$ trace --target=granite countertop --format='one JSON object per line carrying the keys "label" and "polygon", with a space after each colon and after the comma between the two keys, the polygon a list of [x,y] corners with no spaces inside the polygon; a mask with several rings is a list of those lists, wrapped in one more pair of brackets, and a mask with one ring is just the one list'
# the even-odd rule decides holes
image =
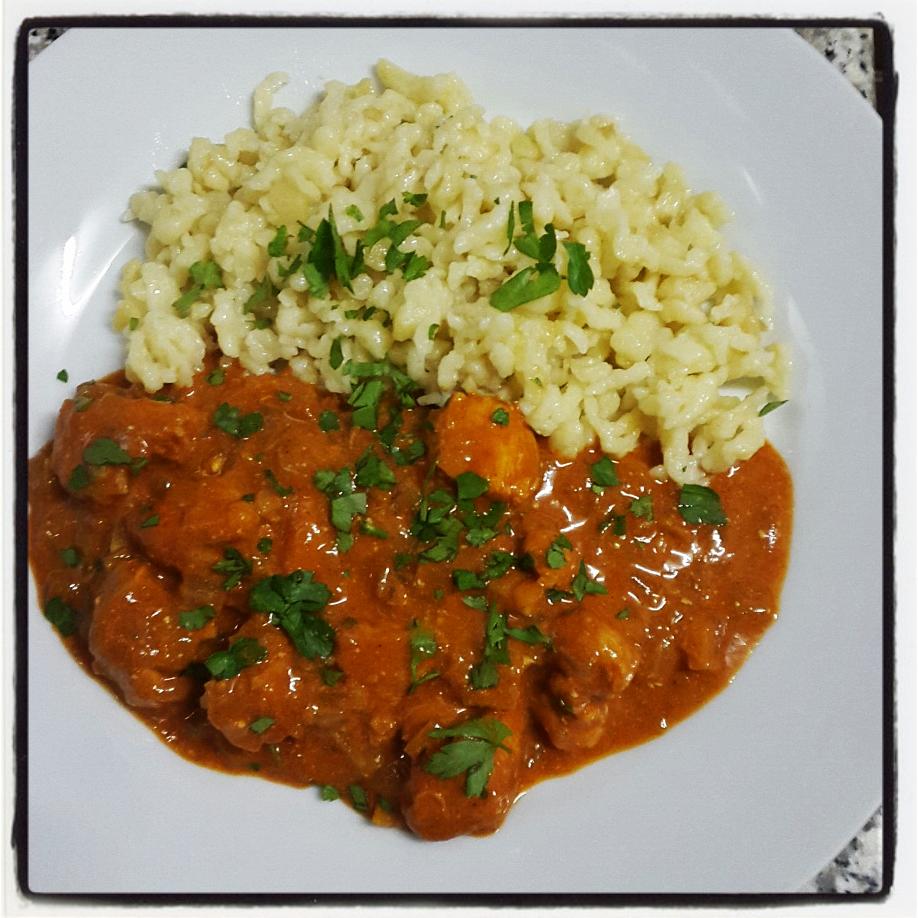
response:
{"label": "granite countertop", "polygon": [[[869,819],[861,830],[841,853],[798,892],[806,893],[869,893],[878,891],[882,885],[882,828],[883,812],[881,807]],[[869,104],[876,106],[873,31],[867,28],[798,28],[797,32],[840,71]],[[31,60],[58,37],[65,30],[54,28],[34,29],[29,36],[29,55]]]}

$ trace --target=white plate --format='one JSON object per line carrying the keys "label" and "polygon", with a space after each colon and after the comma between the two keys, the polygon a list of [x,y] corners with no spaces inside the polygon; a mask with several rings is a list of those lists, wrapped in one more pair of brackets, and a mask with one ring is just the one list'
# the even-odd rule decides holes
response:
{"label": "white plate", "polygon": [[249,121],[251,90],[270,70],[287,70],[293,79],[279,100],[300,107],[329,79],[357,80],[383,55],[419,73],[458,71],[489,114],[569,119],[608,112],[656,159],[680,162],[694,188],[718,190],[737,214],[729,235],[774,284],[781,334],[794,335],[797,376],[793,401],[770,420],[773,437],[790,462],[796,486],[796,529],[781,618],[727,691],[664,738],[530,790],[496,836],[425,845],[400,832],[377,830],[340,805],[322,804],[315,793],[211,772],[179,759],[72,663],[34,604],[29,632],[29,885],[36,892],[751,892],[796,890],[839,851],[881,801],[881,530],[881,121],[838,75],[791,31],[769,29],[395,30],[79,28],[66,34],[29,66],[30,451],[49,438],[58,403],[72,390],[54,379],[63,366],[74,382],[113,371],[122,359],[121,343],[109,329],[120,264],[142,250],[140,230],[118,221],[133,190],[152,181],[153,169],[177,166],[192,135],[216,137]]}

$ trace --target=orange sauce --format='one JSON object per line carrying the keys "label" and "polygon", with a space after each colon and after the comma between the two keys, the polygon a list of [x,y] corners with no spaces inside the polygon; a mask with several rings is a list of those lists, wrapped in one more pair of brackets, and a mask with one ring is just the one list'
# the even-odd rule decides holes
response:
{"label": "orange sauce", "polygon": [[[401,408],[397,435],[386,445],[374,431],[355,426],[344,400],[296,380],[288,371],[256,378],[229,364],[219,385],[207,382],[208,372],[158,401],[118,377],[82,386],[61,410],[54,438],[30,463],[30,553],[42,606],[63,612],[64,639],[73,656],[178,752],[199,764],[295,784],[330,787],[379,824],[402,824],[429,839],[495,831],[518,793],[531,784],[658,735],[724,688],[777,615],[791,529],[792,488],[787,468],[772,446],[710,482],[728,521],[724,525],[688,524],[679,511],[679,487],[652,477],[658,449],[648,442],[612,465],[618,484],[596,487],[598,448],[562,460],[530,432],[515,408],[484,397],[456,396],[446,409]],[[321,652],[307,657],[290,632],[255,599],[258,584],[306,571],[328,594],[303,615]],[[431,766],[439,752],[464,738],[430,734],[471,721],[501,723],[508,737],[494,746],[482,793],[470,795],[470,769],[449,777]],[[258,651],[234,675],[218,668],[241,638]],[[460,498],[464,472],[487,485],[479,496]],[[424,499],[453,523],[422,525]],[[344,468],[347,481],[345,500],[326,479]],[[466,749],[482,752],[484,740],[465,737]],[[391,406],[379,408],[378,429],[389,422]]]}

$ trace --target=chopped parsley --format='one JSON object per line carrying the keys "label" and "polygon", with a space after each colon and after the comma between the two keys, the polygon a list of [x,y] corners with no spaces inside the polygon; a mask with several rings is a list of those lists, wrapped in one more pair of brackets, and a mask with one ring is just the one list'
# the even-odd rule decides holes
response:
{"label": "chopped parsley", "polygon": [[590,479],[593,484],[602,487],[617,486],[619,482],[615,463],[607,456],[602,456],[600,459],[590,465]]}
{"label": "chopped parsley", "polygon": [[276,394],[277,399],[283,403],[287,403],[293,399],[292,393],[285,391],[277,391]]}
{"label": "chopped parsley", "polygon": [[263,555],[267,555],[271,553],[273,546],[273,540],[269,537],[263,537],[257,542],[256,549]]}
{"label": "chopped parsley", "polygon": [[594,285],[594,276],[589,264],[589,256],[584,244],[564,241],[563,245],[568,255],[568,271],[567,278],[568,286],[573,293],[580,296],[585,296]]}
{"label": "chopped parsley", "polygon": [[414,206],[420,206],[427,202],[428,195],[425,193],[415,193],[403,192],[402,198],[404,203]]}
{"label": "chopped parsley", "polygon": [[590,594],[603,595],[608,594],[606,588],[603,584],[596,581],[588,575],[584,561],[581,559],[578,571],[573,580],[571,586],[571,592],[576,601],[581,602],[586,594]]}
{"label": "chopped parsley", "polygon": [[504,408],[498,408],[491,414],[491,421],[496,425],[506,427],[509,423],[509,414]]}
{"label": "chopped parsley", "polygon": [[342,344],[341,346],[342,337],[338,336],[332,343],[329,354],[329,363],[332,369],[338,369],[343,362]]}
{"label": "chopped parsley", "polygon": [[681,487],[678,499],[678,510],[685,521],[691,524],[705,524],[718,525],[727,523],[727,518],[722,508],[719,496],[716,492],[705,486],[694,484],[686,484]]}
{"label": "chopped parsley", "polygon": [[92,482],[87,467],[83,464],[79,464],[73,470],[68,479],[67,485],[70,490],[75,491],[81,490],[86,487]]}
{"label": "chopped parsley", "polygon": [[275,722],[274,718],[266,716],[262,716],[251,722],[249,728],[252,732],[260,735],[267,731]]}
{"label": "chopped parsley", "polygon": [[365,790],[359,784],[352,784],[348,786],[348,792],[354,807],[358,812],[365,813],[369,811],[369,801]]}
{"label": "chopped parsley", "polygon": [[251,561],[247,559],[234,547],[224,549],[223,560],[214,564],[211,569],[215,572],[227,575],[223,583],[223,590],[231,590],[240,583],[243,578],[249,576],[252,572],[253,566]]}
{"label": "chopped parsley", "polygon": [[222,276],[218,265],[212,261],[198,262],[192,264],[189,269],[189,274],[193,285],[173,303],[173,309],[180,318],[188,318],[192,305],[199,300],[204,291],[218,288],[223,285]]}
{"label": "chopped parsley", "polygon": [[648,493],[632,501],[629,508],[632,515],[638,518],[642,518],[652,523],[654,519],[652,499],[652,495]]}
{"label": "chopped parsley", "polygon": [[409,693],[413,692],[418,686],[439,676],[439,671],[431,670],[421,675],[418,672],[419,665],[437,653],[438,646],[432,633],[422,628],[415,619],[410,626],[409,646],[410,652],[409,668],[411,680],[408,689]]}
{"label": "chopped parsley", "polygon": [[221,367],[218,366],[205,378],[209,385],[222,385],[225,380],[225,370]]}
{"label": "chopped parsley", "polygon": [[73,635],[76,629],[75,611],[59,597],[54,596],[46,604],[44,610],[45,617],[56,629],[61,636],[66,637]]}
{"label": "chopped parsley", "polygon": [[140,528],[151,528],[159,525],[160,519],[159,514],[154,514],[143,520],[140,524]]}
{"label": "chopped parsley", "polygon": [[323,785],[320,789],[320,799],[327,802],[338,800],[340,795],[336,788],[330,785]]}
{"label": "chopped parsley", "polygon": [[315,580],[313,572],[298,570],[286,575],[274,575],[260,581],[254,585],[249,597],[249,605],[256,611],[268,614],[270,622],[286,632],[298,653],[310,660],[329,657],[333,651],[335,634],[331,625],[319,616],[331,598],[331,592],[325,584]]}
{"label": "chopped parsley", "polygon": [[623,607],[616,615],[617,620],[626,620],[630,619],[630,611],[628,607]]}
{"label": "chopped parsley", "polygon": [[269,484],[276,494],[282,497],[288,496],[294,493],[294,489],[289,486],[282,486],[271,469],[265,469],[263,474]]}
{"label": "chopped parsley", "polygon": [[395,485],[396,481],[395,473],[369,447],[358,460],[355,466],[355,483],[361,487],[375,487],[382,490],[388,490]]}
{"label": "chopped parsley", "polygon": [[285,225],[278,226],[278,228],[274,237],[268,245],[267,250],[270,257],[282,257],[286,252],[286,245],[289,234]]}
{"label": "chopped parsley", "polygon": [[114,440],[107,438],[99,438],[92,441],[83,451],[82,458],[87,464],[95,466],[112,465],[131,465],[134,461],[131,456],[119,446]]}
{"label": "chopped parsley", "polygon": [[73,568],[78,566],[81,561],[81,554],[75,546],[71,546],[59,551],[59,556],[62,562],[68,567]]}
{"label": "chopped parsley", "polygon": [[213,605],[203,605],[192,609],[180,612],[178,617],[180,626],[186,630],[193,631],[202,629],[214,617],[215,611]]}
{"label": "chopped parsley", "polygon": [[572,544],[565,535],[560,534],[551,544],[545,554],[545,560],[547,565],[553,569],[558,569],[564,566],[566,562],[565,551],[572,548]]}
{"label": "chopped parsley", "polygon": [[263,428],[263,416],[259,411],[243,415],[239,409],[224,402],[213,413],[212,424],[237,439],[246,439]]}
{"label": "chopped parsley", "polygon": [[56,374],[56,378],[63,383],[67,383],[69,380],[69,375],[67,369],[62,369]]}
{"label": "chopped parsley", "polygon": [[[507,227],[508,252],[512,242],[519,252],[535,260],[537,265],[526,267],[513,275],[492,293],[489,300],[492,307],[505,312],[555,292],[560,288],[561,278],[553,263],[557,248],[557,240],[554,226],[550,222],[541,236],[537,235],[533,220],[533,203],[526,200],[518,203],[518,209],[522,233],[514,238],[514,222],[512,205]],[[568,254],[568,286],[574,294],[585,295],[593,285],[594,279],[588,261],[588,254],[583,244],[566,242],[564,246]]]}
{"label": "chopped parsley", "polygon": [[267,659],[267,651],[256,639],[244,637],[235,641],[225,650],[213,653],[205,661],[205,665],[213,677],[221,680],[237,676],[246,668]]}
{"label": "chopped parsley", "polygon": [[357,205],[351,203],[345,210],[346,215],[358,222],[362,222],[365,218],[364,215]]}
{"label": "chopped parsley", "polygon": [[492,774],[496,750],[510,751],[503,743],[512,733],[504,723],[492,718],[470,720],[450,728],[436,728],[427,735],[432,739],[451,739],[429,758],[424,767],[429,774],[445,780],[466,773],[465,792],[467,797],[484,797],[488,780]]}
{"label": "chopped parsley", "polygon": [[456,477],[457,495],[459,500],[467,500],[476,498],[486,493],[488,489],[488,481],[482,477],[473,472],[464,472]]}
{"label": "chopped parsley", "polygon": [[439,324],[433,322],[428,328],[428,339],[433,340],[435,339],[439,329]]}
{"label": "chopped parsley", "polygon": [[618,514],[612,511],[603,518],[598,525],[598,531],[601,533],[611,527],[615,535],[620,537],[626,535],[626,516],[623,514]]}
{"label": "chopped parsley", "polygon": [[778,401],[773,401],[766,403],[758,413],[758,416],[763,417],[785,404],[787,403],[787,400],[780,400]]}
{"label": "chopped parsley", "polygon": [[367,496],[365,492],[355,491],[349,468],[345,467],[336,472],[328,469],[319,470],[315,474],[313,480],[317,488],[329,498],[331,523],[338,533],[337,545],[340,552],[346,552],[354,542],[351,533],[352,523],[355,516],[365,514],[367,509]]}
{"label": "chopped parsley", "polygon": [[388,533],[384,530],[374,525],[371,520],[366,519],[360,523],[360,532],[367,535],[383,540],[388,538]]}
{"label": "chopped parsley", "polygon": [[[495,687],[499,681],[498,665],[509,664],[510,660],[507,639],[511,637],[529,644],[549,644],[549,639],[534,625],[524,629],[513,629],[508,627],[506,616],[492,606],[488,608],[485,629],[485,643],[481,661],[469,670],[469,683],[473,689],[480,690]],[[465,599],[483,599],[485,597],[466,597]]]}

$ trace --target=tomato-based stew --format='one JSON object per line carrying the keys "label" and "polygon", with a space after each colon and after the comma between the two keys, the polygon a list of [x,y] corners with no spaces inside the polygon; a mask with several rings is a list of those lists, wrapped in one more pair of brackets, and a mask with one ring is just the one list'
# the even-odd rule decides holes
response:
{"label": "tomato-based stew", "polygon": [[662,733],[725,686],[776,615],[790,537],[792,486],[783,461],[770,445],[705,487],[657,480],[658,446],[648,441],[618,461],[591,447],[573,459],[560,459],[530,429],[515,406],[490,397],[457,394],[442,408],[417,407],[405,378],[387,364],[364,364],[350,397],[326,393],[285,371],[254,377],[228,360],[210,364],[189,387],[151,397],[119,376],[80,386],[60,411],[54,438],[30,463],[30,550],[42,607],[78,661],[106,684],[173,748],[199,764],[319,788],[324,799],[342,798],[379,824],[403,825],[427,840],[495,831],[522,789]]}

